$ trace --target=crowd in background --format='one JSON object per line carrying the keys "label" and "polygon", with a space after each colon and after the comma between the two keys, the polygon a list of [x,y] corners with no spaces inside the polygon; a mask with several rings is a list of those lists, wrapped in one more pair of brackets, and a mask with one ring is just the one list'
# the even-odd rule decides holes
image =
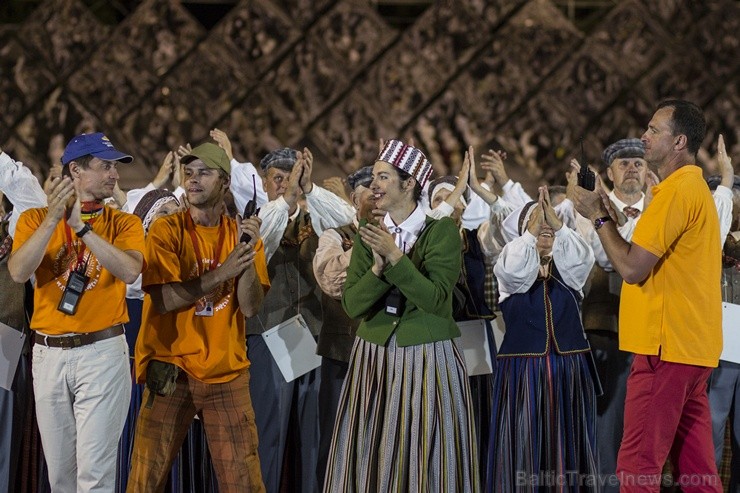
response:
{"label": "crowd in background", "polygon": [[[649,309],[631,298],[620,306],[624,279],[629,293],[646,278],[633,278],[615,238],[647,245],[647,226],[638,227],[646,211],[676,211],[664,202],[674,175],[659,172],[676,155],[685,173],[695,167],[695,138],[675,126],[683,101],[660,107],[642,138],[626,138],[605,146],[601,163],[579,163],[575,158],[560,183],[542,186],[532,196],[508,177],[505,152],[467,149],[457,176],[432,177],[432,166],[414,142],[380,141],[377,160],[347,176],[312,183],[313,155],[309,149],[274,149],[256,165],[237,161],[228,136],[215,128],[209,141],[193,148],[189,143],[168,153],[150,185],[122,192],[116,170],[134,158],[115,148],[102,133],[75,136],[42,186],[24,165],[0,153],[0,191],[4,193],[0,321],[26,335],[11,390],[0,390],[2,427],[0,490],[16,491],[30,470],[32,434],[24,432],[32,418],[38,422],[46,466],[32,471],[40,480],[38,491],[555,491],[557,477],[566,491],[619,491],[616,478],[660,475],[668,458],[675,476],[704,474],[706,483],[694,491],[720,491],[717,469],[722,465],[727,423],[731,423],[731,491],[740,491],[740,364],[719,360],[719,368],[698,375],[686,395],[670,399],[696,403],[695,422],[709,427],[685,458],[680,410],[673,430],[652,441],[645,431],[635,435],[626,380],[635,372],[635,344],[620,349],[620,319]],[[703,207],[706,255],[674,283],[670,296],[680,304],[681,284],[694,282],[703,289],[714,280],[724,302],[740,304],[740,186],[721,136],[717,146],[722,175],[690,182]],[[268,340],[275,328],[287,324],[294,331],[305,329],[315,341],[321,364],[288,382]],[[465,322],[480,321],[491,372],[471,377],[457,339]],[[717,367],[722,330],[715,322],[720,302],[700,316],[708,319],[710,337],[700,340],[699,355],[685,363],[703,369]],[[691,355],[696,342],[689,330],[658,341],[658,361]],[[675,251],[675,244],[649,251],[656,258],[648,272],[660,271],[662,255]],[[587,192],[579,178],[589,167],[595,171],[595,191]],[[649,443],[655,456],[630,461],[628,454]],[[661,130],[680,140],[662,155]],[[651,226],[663,239],[681,227]],[[74,290],[75,273],[81,274],[82,288]],[[497,344],[494,328],[506,328]]]}

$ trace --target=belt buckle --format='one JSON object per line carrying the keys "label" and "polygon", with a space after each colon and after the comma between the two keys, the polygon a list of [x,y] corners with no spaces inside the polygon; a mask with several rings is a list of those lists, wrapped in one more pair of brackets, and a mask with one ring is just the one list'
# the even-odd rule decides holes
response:
{"label": "belt buckle", "polygon": [[73,335],[71,338],[71,343],[72,341],[71,347],[74,348],[81,347],[82,345],[82,340],[80,335]]}
{"label": "belt buckle", "polygon": [[64,350],[70,349],[72,346],[70,343],[70,337],[68,336],[62,336],[57,339],[59,347]]}

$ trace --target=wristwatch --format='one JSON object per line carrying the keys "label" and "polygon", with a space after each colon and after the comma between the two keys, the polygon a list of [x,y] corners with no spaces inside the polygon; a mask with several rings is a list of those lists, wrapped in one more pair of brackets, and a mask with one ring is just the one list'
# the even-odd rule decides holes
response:
{"label": "wristwatch", "polygon": [[85,222],[83,228],[76,232],[75,233],[78,238],[81,238],[86,234],[91,231],[92,231],[92,227],[90,223],[89,222]]}
{"label": "wristwatch", "polygon": [[605,223],[612,220],[611,216],[607,215],[596,219],[594,221],[594,228],[595,230],[599,230]]}

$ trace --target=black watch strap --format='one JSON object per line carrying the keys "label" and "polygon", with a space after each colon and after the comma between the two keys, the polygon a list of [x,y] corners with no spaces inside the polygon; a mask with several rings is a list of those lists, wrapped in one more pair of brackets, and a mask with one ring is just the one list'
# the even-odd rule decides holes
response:
{"label": "black watch strap", "polygon": [[597,230],[601,228],[605,223],[612,220],[611,216],[607,215],[596,219],[594,221],[594,228]]}
{"label": "black watch strap", "polygon": [[92,227],[90,223],[86,221],[83,227],[83,228],[76,232],[75,233],[78,238],[81,238],[86,234],[91,231],[92,231]]}

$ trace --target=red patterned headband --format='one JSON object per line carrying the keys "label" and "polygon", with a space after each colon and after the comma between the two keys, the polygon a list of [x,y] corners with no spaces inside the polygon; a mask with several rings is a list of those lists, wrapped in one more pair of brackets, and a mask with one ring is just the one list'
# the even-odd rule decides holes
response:
{"label": "red patterned headband", "polygon": [[415,178],[423,189],[432,172],[432,167],[423,152],[416,148],[405,144],[398,140],[388,140],[377,158],[377,161],[384,161],[404,171]]}

